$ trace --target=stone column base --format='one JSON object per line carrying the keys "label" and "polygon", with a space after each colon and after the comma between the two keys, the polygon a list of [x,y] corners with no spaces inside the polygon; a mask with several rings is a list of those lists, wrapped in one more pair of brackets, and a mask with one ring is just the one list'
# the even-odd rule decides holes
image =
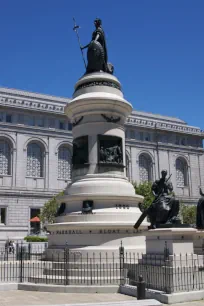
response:
{"label": "stone column base", "polygon": [[197,232],[196,229],[190,228],[162,228],[158,229],[150,230],[146,233],[146,253],[137,262],[128,265],[130,284],[134,285],[138,280],[139,275],[142,275],[149,289],[163,291],[168,293],[184,291],[197,290],[204,288],[204,283],[202,280],[204,276],[204,265],[203,256],[194,253],[194,238]]}
{"label": "stone column base", "polygon": [[195,233],[193,242],[194,246],[194,253],[200,255],[204,255],[204,230],[197,230],[197,232]]}

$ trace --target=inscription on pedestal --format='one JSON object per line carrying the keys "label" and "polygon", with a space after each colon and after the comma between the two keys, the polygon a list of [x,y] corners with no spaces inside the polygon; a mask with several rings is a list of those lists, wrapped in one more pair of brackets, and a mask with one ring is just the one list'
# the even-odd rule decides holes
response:
{"label": "inscription on pedestal", "polygon": [[74,235],[91,234],[105,234],[109,235],[116,234],[134,234],[138,233],[138,231],[133,229],[128,230],[114,229],[107,229],[89,230],[79,230],[75,229],[77,230],[61,230],[53,231],[52,230],[51,235]]}

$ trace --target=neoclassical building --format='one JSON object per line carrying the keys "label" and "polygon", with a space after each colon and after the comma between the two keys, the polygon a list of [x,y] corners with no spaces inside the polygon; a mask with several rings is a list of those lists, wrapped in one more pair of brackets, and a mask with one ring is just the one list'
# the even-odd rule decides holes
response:
{"label": "neoclassical building", "polygon": [[[0,232],[0,241],[9,238],[24,237],[30,230],[30,219],[38,214],[44,203],[64,188],[70,182],[71,174],[72,139],[72,126],[64,114],[64,108],[70,99],[5,88],[0,88],[0,212],[1,221]],[[133,182],[153,181],[159,177],[162,169],[167,169],[172,175],[171,179],[176,194],[184,203],[195,204],[199,196],[199,186],[204,187],[204,155],[203,142],[204,134],[200,128],[191,126],[180,119],[143,112],[133,111],[126,123],[126,167],[127,177]]]}

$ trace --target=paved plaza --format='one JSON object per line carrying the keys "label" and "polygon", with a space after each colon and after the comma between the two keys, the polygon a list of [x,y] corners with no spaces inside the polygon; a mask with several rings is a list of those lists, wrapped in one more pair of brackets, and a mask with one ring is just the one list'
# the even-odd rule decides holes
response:
{"label": "paved plaza", "polygon": [[115,293],[107,294],[88,294],[80,293],[82,294],[74,293],[66,293],[44,292],[28,291],[18,290],[13,291],[8,291],[0,292],[0,306],[4,306],[27,305],[57,305],[64,304],[91,303],[110,302],[114,302],[130,300],[135,300],[134,297],[127,296],[120,294],[113,294]]}
{"label": "paved plaza", "polygon": [[[114,302],[118,302],[135,300],[135,298],[126,295],[118,294],[87,294],[69,293],[41,292],[33,291],[14,290],[12,291],[8,291],[0,292],[0,306],[13,306],[24,305],[28,306],[35,305],[58,305],[65,306],[65,304],[91,303]],[[172,306],[204,306],[204,300],[200,301],[185,303],[172,304]]]}

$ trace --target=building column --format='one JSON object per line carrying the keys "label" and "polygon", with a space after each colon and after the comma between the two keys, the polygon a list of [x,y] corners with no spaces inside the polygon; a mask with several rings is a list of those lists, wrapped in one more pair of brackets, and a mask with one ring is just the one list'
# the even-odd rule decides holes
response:
{"label": "building column", "polygon": [[189,164],[188,168],[188,172],[189,186],[189,196],[193,195],[192,194],[192,180],[191,165],[191,159],[189,154],[188,153]]}
{"label": "building column", "polygon": [[17,152],[16,148],[13,148],[11,152],[11,164],[12,170],[11,168],[12,182],[12,187],[16,186],[16,175],[17,159]]}
{"label": "building column", "polygon": [[49,163],[48,165],[49,159],[49,152],[45,152],[45,158],[44,156],[45,160],[45,173],[44,184],[44,188],[48,189],[49,177]]}

